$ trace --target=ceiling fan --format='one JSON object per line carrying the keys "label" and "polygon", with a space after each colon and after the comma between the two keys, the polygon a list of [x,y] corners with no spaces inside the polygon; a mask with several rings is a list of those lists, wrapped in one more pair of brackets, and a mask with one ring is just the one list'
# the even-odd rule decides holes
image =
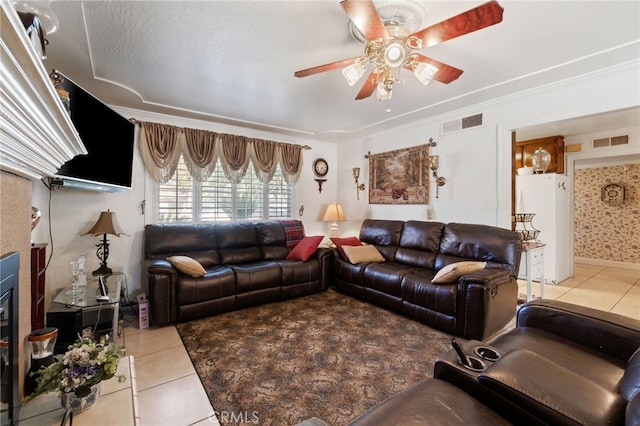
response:
{"label": "ceiling fan", "polygon": [[366,41],[364,55],[334,62],[294,72],[295,77],[304,77],[336,69],[343,68],[343,74],[349,85],[353,86],[365,73],[369,64],[374,65],[355,100],[368,98],[375,90],[378,100],[391,100],[393,84],[400,81],[399,75],[400,67],[412,72],[424,86],[434,80],[447,84],[457,79],[464,71],[416,52],[417,51],[464,35],[501,22],[504,9],[494,0],[435,24],[409,34],[401,22],[393,19],[383,20],[372,0],[342,0],[339,4]]}

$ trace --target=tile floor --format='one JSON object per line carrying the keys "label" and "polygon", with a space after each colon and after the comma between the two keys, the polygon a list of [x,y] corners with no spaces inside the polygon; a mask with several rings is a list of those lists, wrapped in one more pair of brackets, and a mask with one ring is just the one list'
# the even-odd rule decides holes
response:
{"label": "tile floor", "polygon": [[[139,330],[137,326],[137,319],[127,314],[122,338],[127,347],[127,354],[135,357],[139,408],[142,426],[151,425],[158,426],[219,425],[218,421],[176,329],[172,326]],[[603,310],[635,318],[640,320],[640,270],[631,270],[581,264],[575,264],[574,277],[555,285],[545,285],[545,298],[555,299]],[[539,283],[533,282],[533,295],[539,295]],[[526,281],[519,281],[521,293],[526,294]]]}

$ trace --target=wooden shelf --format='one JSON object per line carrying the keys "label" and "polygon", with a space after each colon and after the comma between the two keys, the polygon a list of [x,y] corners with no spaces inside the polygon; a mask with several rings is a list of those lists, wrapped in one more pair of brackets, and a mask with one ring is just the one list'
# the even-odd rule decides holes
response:
{"label": "wooden shelf", "polygon": [[31,250],[31,324],[32,330],[37,330],[45,327],[45,289],[46,255],[46,248],[47,244],[33,244]]}
{"label": "wooden shelf", "polygon": [[521,167],[528,166],[532,166],[532,157],[534,152],[539,148],[545,148],[551,155],[551,161],[546,173],[564,173],[564,136],[552,136],[543,138],[536,139],[518,142],[515,145],[515,170]]}

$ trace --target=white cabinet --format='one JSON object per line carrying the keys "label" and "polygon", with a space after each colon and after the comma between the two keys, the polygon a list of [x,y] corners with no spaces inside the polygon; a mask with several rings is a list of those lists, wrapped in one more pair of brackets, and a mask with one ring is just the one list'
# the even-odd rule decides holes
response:
{"label": "white cabinet", "polygon": [[524,244],[522,253],[519,274],[519,278],[525,278],[527,282],[527,301],[531,301],[533,299],[532,288],[532,283],[535,278],[540,282],[540,292],[539,297],[544,299],[544,283],[545,279],[544,274],[544,244],[534,243],[536,244]]}
{"label": "white cabinet", "polygon": [[570,230],[571,218],[569,182],[565,175],[549,173],[519,176],[516,177],[516,213],[534,213],[532,224],[535,229],[539,230],[538,240],[545,245],[544,256],[544,277],[549,283],[556,284],[570,277],[571,273],[571,251]]}

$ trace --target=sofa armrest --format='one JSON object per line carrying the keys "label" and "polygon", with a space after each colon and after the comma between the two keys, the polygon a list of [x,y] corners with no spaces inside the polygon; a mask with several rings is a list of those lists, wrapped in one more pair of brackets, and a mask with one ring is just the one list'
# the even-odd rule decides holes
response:
{"label": "sofa armrest", "polygon": [[509,352],[478,376],[478,382],[507,399],[545,423],[558,425],[609,424],[624,424],[627,400],[620,395],[604,388],[598,384],[536,353],[522,349],[516,349]]}
{"label": "sofa armrest", "polygon": [[528,327],[537,328],[590,348],[619,360],[626,362],[640,345],[640,321],[625,316],[559,301],[542,299],[530,302],[525,304],[519,309],[517,317],[517,327]]}
{"label": "sofa armrest", "polygon": [[468,339],[485,340],[497,333],[514,318],[517,301],[518,286],[516,280],[507,268],[487,268],[460,277],[457,284],[457,310],[462,314],[457,315],[456,324],[457,332],[460,336]]}
{"label": "sofa armrest", "polygon": [[163,259],[148,259],[144,261],[147,281],[147,287],[150,315],[151,320],[154,325],[163,325],[175,322],[177,318],[176,305],[176,286],[177,272],[170,262]]}
{"label": "sofa armrest", "polygon": [[334,253],[334,249],[326,247],[319,247],[312,256],[311,259],[317,259],[319,263],[321,272],[319,273],[321,274],[320,278],[323,290],[326,290],[333,281],[333,273]]}
{"label": "sofa armrest", "polygon": [[504,268],[486,268],[464,275],[458,279],[458,283],[462,285],[473,284],[495,285],[510,281],[510,273],[508,269]]}

